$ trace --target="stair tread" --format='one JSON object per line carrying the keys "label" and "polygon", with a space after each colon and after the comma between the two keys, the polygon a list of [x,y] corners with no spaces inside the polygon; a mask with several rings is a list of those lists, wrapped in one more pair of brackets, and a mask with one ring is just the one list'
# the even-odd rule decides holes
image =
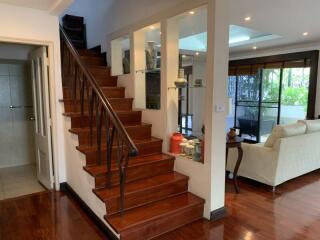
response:
{"label": "stair tread", "polygon": [[147,223],[156,219],[162,218],[179,211],[193,206],[200,205],[204,204],[204,200],[196,196],[191,193],[187,192],[176,196],[171,197],[158,201],[145,205],[128,210],[121,214],[120,213],[104,217],[117,233],[119,233],[125,230]]}
{"label": "stair tread", "polygon": [[[143,111],[139,110],[123,110],[118,111],[114,111],[119,115],[120,114],[133,114],[140,113]],[[80,117],[81,115],[81,113],[79,112],[67,112],[63,113],[64,116],[73,117]],[[84,112],[83,114],[84,116],[88,116],[89,114],[88,112]]]}
{"label": "stair tread", "polygon": [[[133,98],[106,98],[110,101],[133,101]],[[72,102],[75,100],[68,98],[62,98],[64,99],[59,99],[59,102]],[[76,102],[80,102],[80,99],[77,99]],[[84,99],[84,102],[87,102],[87,99]]]}
{"label": "stair tread", "polygon": [[[85,127],[83,128],[71,128],[69,131],[69,132],[77,134],[80,133],[85,133],[90,132],[90,127]],[[127,128],[137,127],[146,126],[150,126],[151,128],[152,124],[144,123],[140,122],[142,123],[132,123],[124,124],[124,126],[127,130]],[[93,129],[93,132],[97,131],[95,130],[97,129]],[[105,127],[103,127],[103,130],[105,130]]]}
{"label": "stair tread", "polygon": [[[125,89],[125,87],[117,86],[100,86],[101,89],[108,90],[108,89],[113,90],[111,89],[116,90],[121,89]],[[73,87],[69,87],[65,86],[62,88],[67,89],[73,89]]]}
{"label": "stair tread", "polygon": [[[167,184],[183,180],[187,180],[189,178],[188,177],[182,174],[175,172],[171,172],[173,173],[170,173],[159,175],[146,179],[137,180],[126,184],[125,187],[125,194],[130,194],[162,185],[167,185]],[[118,198],[120,195],[120,191],[119,186],[115,186],[110,189],[109,188],[105,188],[94,190],[95,193],[102,201],[106,201],[107,199],[114,198]]]}
{"label": "stair tread", "polygon": [[[134,144],[138,147],[139,150],[139,145],[147,143],[160,142],[164,141],[163,140],[158,138],[152,137],[151,138],[141,139],[133,139]],[[81,152],[86,153],[93,152],[97,151],[97,145],[95,144],[91,145],[93,146],[89,145],[83,145],[75,147]],[[101,145],[101,149],[104,150],[106,149],[106,146],[103,142]],[[114,147],[116,147],[115,145]]]}
{"label": "stair tread", "polygon": [[[166,154],[162,153],[160,154],[156,154],[144,156],[138,156],[134,158],[134,161],[130,161],[129,159],[128,167],[137,166],[141,165],[148,164],[160,161],[165,161],[174,159],[174,156],[173,156]],[[95,165],[85,166],[84,168],[89,174],[93,176],[97,176],[103,174],[105,174],[107,172],[106,165],[104,164],[102,165]],[[117,170],[118,168],[116,164],[114,162],[112,165],[112,170]]]}

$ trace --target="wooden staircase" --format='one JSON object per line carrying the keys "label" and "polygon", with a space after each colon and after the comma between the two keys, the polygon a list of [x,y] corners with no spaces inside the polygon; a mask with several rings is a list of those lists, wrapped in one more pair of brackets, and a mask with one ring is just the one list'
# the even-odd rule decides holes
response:
{"label": "wooden staircase", "polygon": [[[204,200],[188,192],[188,177],[174,171],[174,156],[162,153],[162,140],[151,136],[151,124],[141,122],[141,111],[132,109],[133,98],[125,98],[125,89],[117,86],[117,78],[111,76],[110,72],[99,52],[83,49],[78,51],[82,60],[99,85],[101,89],[114,109],[129,135],[138,149],[139,155],[129,158],[126,175],[124,195],[124,211],[120,213],[120,206],[119,169],[116,163],[117,151],[117,145],[112,146],[112,164],[111,168],[112,176],[111,182],[112,186],[108,187],[106,156],[107,146],[102,142],[101,148],[101,164],[97,162],[98,147],[96,140],[97,129],[93,129],[93,142],[90,142],[90,131],[88,110],[86,106],[83,111],[83,121],[81,122],[80,99],[72,99],[72,88],[64,86],[63,91],[65,111],[65,116],[71,118],[71,127],[70,132],[78,135],[79,145],[76,149],[86,156],[86,164],[82,169],[95,178],[95,187],[92,192],[105,204],[107,213],[105,219],[116,233],[120,234],[122,240],[137,239],[137,240],[150,239],[202,218],[203,214]],[[106,138],[105,126],[102,126],[102,139]]]}

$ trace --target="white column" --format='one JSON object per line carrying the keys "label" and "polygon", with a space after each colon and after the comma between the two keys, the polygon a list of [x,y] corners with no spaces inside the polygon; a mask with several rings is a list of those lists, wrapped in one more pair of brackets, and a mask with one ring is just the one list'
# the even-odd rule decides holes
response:
{"label": "white column", "polygon": [[205,160],[210,162],[211,187],[210,188],[211,193],[210,212],[214,211],[224,207],[225,203],[225,151],[226,137],[225,128],[227,113],[227,79],[229,51],[228,47],[229,29],[227,1],[223,0],[213,0],[208,2],[208,27],[207,74],[208,77],[206,93],[205,140]]}
{"label": "white column", "polygon": [[111,67],[112,65],[111,71],[111,75],[114,76],[121,75],[123,74],[122,57],[122,38],[117,38],[119,39],[112,40],[111,43]]}
{"label": "white column", "polygon": [[146,107],[146,81],[145,74],[146,64],[145,43],[145,34],[144,30],[140,30],[133,33],[133,46],[132,50],[133,58],[133,62],[134,72],[132,73],[134,77],[135,98],[134,103],[135,101],[135,108],[145,109]]}
{"label": "white column", "polygon": [[170,19],[161,23],[162,29],[162,44],[161,81],[162,87],[161,87],[163,100],[164,100],[166,114],[163,116],[167,119],[160,119],[166,121],[166,132],[164,142],[164,151],[169,151],[169,142],[171,134],[176,131],[178,127],[178,90],[174,89],[168,89],[168,87],[173,87],[175,86],[174,82],[178,79],[179,57],[179,31],[177,19],[173,18],[175,19]]}

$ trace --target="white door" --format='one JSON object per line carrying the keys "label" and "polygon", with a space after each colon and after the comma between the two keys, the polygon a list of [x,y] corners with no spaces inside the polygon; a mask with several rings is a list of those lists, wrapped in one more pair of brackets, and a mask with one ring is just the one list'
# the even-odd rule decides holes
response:
{"label": "white door", "polygon": [[37,173],[38,180],[46,187],[49,189],[53,189],[53,171],[52,160],[51,137],[51,127],[50,104],[49,98],[48,61],[46,47],[40,47],[32,52],[30,56],[31,60],[31,66],[33,86],[33,95],[35,123],[35,141],[36,151]]}

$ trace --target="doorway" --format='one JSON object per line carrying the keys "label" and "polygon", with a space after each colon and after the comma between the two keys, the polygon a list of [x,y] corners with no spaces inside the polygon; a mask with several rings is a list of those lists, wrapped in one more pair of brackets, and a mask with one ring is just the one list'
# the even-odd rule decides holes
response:
{"label": "doorway", "polygon": [[[0,43],[0,82],[1,86],[0,91],[0,194],[0,200],[17,197],[42,191],[52,188],[52,165],[51,142],[50,124],[47,127],[48,120],[50,116],[50,110],[48,98],[49,91],[48,86],[48,74],[46,59],[46,47],[18,44],[4,43]],[[39,138],[39,135],[45,135],[45,138]]]}

